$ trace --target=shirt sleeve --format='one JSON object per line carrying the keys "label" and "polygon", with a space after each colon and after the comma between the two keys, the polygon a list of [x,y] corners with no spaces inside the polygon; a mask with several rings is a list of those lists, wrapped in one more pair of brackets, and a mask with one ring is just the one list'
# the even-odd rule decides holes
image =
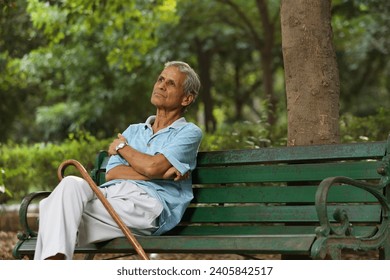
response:
{"label": "shirt sleeve", "polygon": [[[109,159],[109,160],[106,167],[106,173],[111,169],[117,166],[122,165],[129,165],[128,162],[119,155],[112,155]],[[129,141],[128,136],[132,134],[131,133],[132,126],[130,125],[122,134],[126,139],[126,141]]]}
{"label": "shirt sleeve", "polygon": [[196,163],[196,158],[199,147],[202,137],[202,132],[200,128],[193,124],[189,124],[181,128],[172,140],[163,147],[159,153],[163,154],[172,165],[183,175],[189,171],[195,169]]}

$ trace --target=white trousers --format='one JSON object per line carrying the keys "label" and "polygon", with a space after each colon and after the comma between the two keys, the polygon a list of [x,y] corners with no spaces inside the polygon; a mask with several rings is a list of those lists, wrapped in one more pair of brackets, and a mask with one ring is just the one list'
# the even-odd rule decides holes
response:
{"label": "white trousers", "polygon": [[[59,184],[49,196],[41,201],[39,205],[39,226],[36,249],[34,259],[41,260],[59,253],[64,254],[66,259],[72,259],[74,250],[77,242],[80,245],[102,241],[122,236],[125,236],[121,230],[84,179],[74,176],[66,176]],[[150,235],[156,228],[157,218],[161,214],[163,207],[161,203],[156,199],[150,196],[143,190],[134,184],[124,180],[123,182],[109,187],[100,189],[104,194],[111,205],[127,226],[131,229],[134,234]]]}

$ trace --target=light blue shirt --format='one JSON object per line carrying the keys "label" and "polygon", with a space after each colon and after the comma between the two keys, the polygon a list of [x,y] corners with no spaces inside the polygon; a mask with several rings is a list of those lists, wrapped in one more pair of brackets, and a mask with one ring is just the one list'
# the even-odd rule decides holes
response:
{"label": "light blue shirt", "polygon": [[[163,154],[170,163],[183,175],[196,167],[196,158],[202,136],[202,130],[194,124],[186,121],[183,117],[177,120],[169,126],[153,134],[152,125],[156,116],[151,116],[143,123],[130,125],[122,134],[126,139],[129,145],[140,152],[151,155]],[[152,180],[148,181],[138,180],[130,180],[144,190],[153,197],[158,199],[163,204],[163,210],[159,218],[159,223],[158,228],[152,235],[159,235],[170,230],[179,223],[186,209],[193,197],[192,186],[192,181],[191,177],[186,180],[175,181],[171,180]],[[129,165],[128,162],[118,155],[110,156],[106,169],[106,172],[118,165]],[[116,179],[105,183],[100,187],[107,187],[123,180]]]}

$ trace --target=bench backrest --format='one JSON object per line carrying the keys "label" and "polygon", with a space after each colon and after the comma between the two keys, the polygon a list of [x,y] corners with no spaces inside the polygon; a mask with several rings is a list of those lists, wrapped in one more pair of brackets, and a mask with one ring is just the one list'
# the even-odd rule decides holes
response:
{"label": "bench backrest", "polygon": [[[314,204],[316,190],[320,181],[327,177],[342,176],[377,184],[382,177],[376,170],[382,166],[388,143],[384,142],[344,144],[336,145],[304,146],[204,152],[198,152],[197,167],[193,174],[194,200],[184,215],[181,225],[174,230],[176,234],[253,234],[280,231],[284,233],[303,229],[303,225],[307,227],[307,232],[313,233],[314,227],[318,226],[318,219]],[[339,203],[345,205],[351,223],[357,224],[356,230],[365,233],[372,230],[376,226],[369,224],[378,222],[381,218],[381,208],[374,196],[364,190],[343,184],[331,191],[328,198],[330,217]],[[92,174],[99,185],[104,181],[104,168],[108,159],[106,153],[102,152],[97,158],[96,167]]]}

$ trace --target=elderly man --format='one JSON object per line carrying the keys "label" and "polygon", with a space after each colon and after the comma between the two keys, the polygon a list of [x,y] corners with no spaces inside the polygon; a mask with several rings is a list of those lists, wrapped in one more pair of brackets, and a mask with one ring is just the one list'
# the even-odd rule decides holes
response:
{"label": "elderly man", "polygon": [[[143,123],[131,125],[110,144],[108,152],[111,156],[106,169],[106,183],[100,186],[100,189],[123,221],[135,234],[150,235],[160,235],[177,225],[192,198],[191,172],[196,166],[196,157],[202,136],[200,128],[186,121],[183,115],[189,105],[195,101],[200,87],[199,77],[188,64],[180,61],[167,62],[154,86],[150,101],[157,109],[156,115],[150,117]],[[40,219],[35,259],[72,259],[76,243],[83,244],[97,242],[123,236],[122,232],[84,179],[74,176],[68,176],[62,180],[49,197],[40,202]]]}

